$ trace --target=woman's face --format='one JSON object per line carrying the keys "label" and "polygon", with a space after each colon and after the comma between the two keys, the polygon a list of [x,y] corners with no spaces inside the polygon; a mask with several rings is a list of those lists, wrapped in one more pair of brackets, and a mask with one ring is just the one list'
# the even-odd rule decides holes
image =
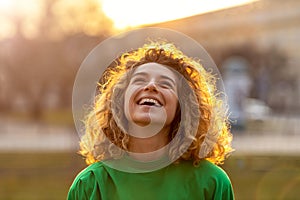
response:
{"label": "woman's face", "polygon": [[132,75],[131,79],[125,93],[124,104],[124,109],[125,115],[129,123],[134,123],[140,126],[145,126],[151,123],[164,123],[164,127],[170,125],[174,118],[178,104],[177,87],[177,78],[175,75],[175,73],[165,66],[157,63],[151,62],[153,63],[147,63],[137,67]]}

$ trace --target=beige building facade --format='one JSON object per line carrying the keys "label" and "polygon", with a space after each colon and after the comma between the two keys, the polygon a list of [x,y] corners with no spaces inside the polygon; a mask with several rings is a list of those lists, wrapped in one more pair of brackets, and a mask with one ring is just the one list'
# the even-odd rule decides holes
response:
{"label": "beige building facade", "polygon": [[153,26],[173,29],[188,35],[197,41],[206,48],[210,55],[213,57],[221,72],[225,71],[222,67],[227,58],[231,56],[242,56],[249,61],[250,73],[253,83],[252,91],[251,95],[256,98],[260,98],[276,110],[281,111],[291,111],[300,113],[300,27],[300,0],[261,0],[249,4],[190,17],[169,22],[152,25]]}

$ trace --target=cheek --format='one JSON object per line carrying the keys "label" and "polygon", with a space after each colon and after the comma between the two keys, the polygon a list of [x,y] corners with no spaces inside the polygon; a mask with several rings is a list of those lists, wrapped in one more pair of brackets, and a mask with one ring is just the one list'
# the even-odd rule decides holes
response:
{"label": "cheek", "polygon": [[124,95],[124,113],[127,119],[131,118],[130,117],[130,97],[132,96],[130,91],[126,90],[125,94]]}
{"label": "cheek", "polygon": [[136,88],[132,87],[129,86],[126,90],[124,94],[124,113],[127,119],[131,119],[131,114],[133,110],[133,108],[135,104],[134,99],[135,94],[136,96],[136,90],[137,92]]}
{"label": "cheek", "polygon": [[175,103],[174,101],[172,112],[173,110],[173,115],[175,116],[177,110],[180,105],[179,104],[177,100]]}
{"label": "cheek", "polygon": [[175,117],[176,111],[178,107],[179,106],[180,106],[179,104],[177,95],[173,94],[171,95],[170,95],[167,101],[168,101],[168,107],[166,108],[167,110],[168,115],[173,118]]}
{"label": "cheek", "polygon": [[178,102],[178,97],[177,92],[171,91],[168,96],[168,101],[171,107],[172,107],[176,110],[177,107],[179,103]]}

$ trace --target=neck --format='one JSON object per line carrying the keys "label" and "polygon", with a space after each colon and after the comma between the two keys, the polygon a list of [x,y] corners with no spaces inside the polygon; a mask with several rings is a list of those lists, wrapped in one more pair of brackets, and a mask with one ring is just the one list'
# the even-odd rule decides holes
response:
{"label": "neck", "polygon": [[130,139],[129,146],[130,156],[137,160],[144,161],[153,161],[158,159],[165,155],[167,151],[166,145],[167,145],[169,141],[168,136],[169,129],[166,129],[161,131],[157,134],[151,137],[145,138],[139,138],[131,136]]}
{"label": "neck", "polygon": [[156,151],[160,149],[165,146],[169,142],[168,135],[170,128],[171,127],[164,127],[157,133],[156,134],[148,135],[150,137],[134,137],[137,136],[141,136],[141,132],[142,130],[144,134],[147,130],[136,128],[129,128],[129,132],[131,136],[130,135],[129,149],[131,152],[140,153],[146,153]]}

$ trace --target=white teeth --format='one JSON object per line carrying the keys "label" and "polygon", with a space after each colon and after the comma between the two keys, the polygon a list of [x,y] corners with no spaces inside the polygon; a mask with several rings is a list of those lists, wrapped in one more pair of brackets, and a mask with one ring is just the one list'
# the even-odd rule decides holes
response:
{"label": "white teeth", "polygon": [[140,100],[139,105],[141,105],[147,102],[152,103],[156,106],[161,106],[161,105],[157,100],[148,98],[144,98]]}

